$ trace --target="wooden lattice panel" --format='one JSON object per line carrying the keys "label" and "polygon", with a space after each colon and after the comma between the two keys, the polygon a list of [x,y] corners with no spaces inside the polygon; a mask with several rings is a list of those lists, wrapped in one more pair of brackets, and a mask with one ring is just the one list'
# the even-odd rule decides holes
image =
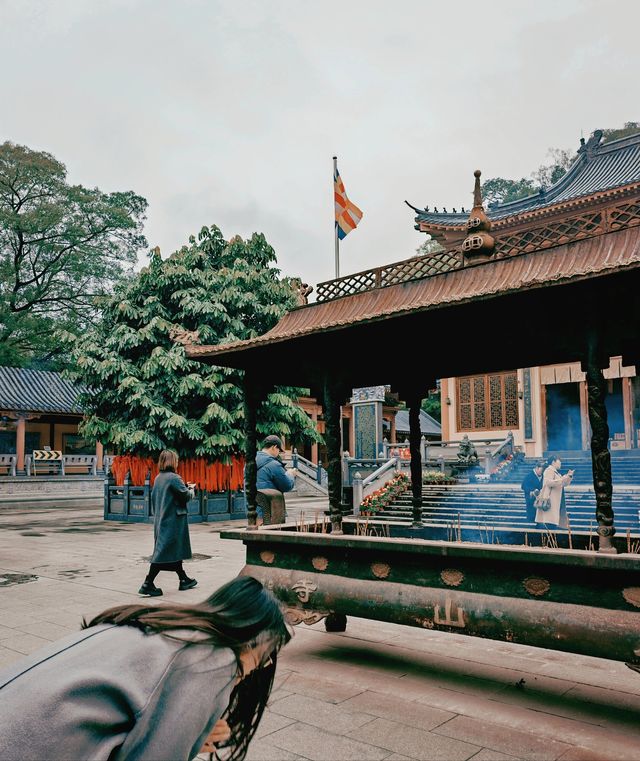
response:
{"label": "wooden lattice panel", "polygon": [[601,211],[573,217],[554,223],[506,236],[497,240],[495,254],[502,256],[506,256],[530,252],[567,243],[573,240],[577,240],[599,234],[604,232],[603,217]]}
{"label": "wooden lattice panel", "polygon": [[517,374],[513,371],[492,374],[457,378],[458,431],[514,429],[518,427]]}
{"label": "wooden lattice panel", "polygon": [[381,285],[392,285],[435,275],[459,268],[462,263],[461,255],[457,250],[440,252],[402,262],[382,268]]}
{"label": "wooden lattice panel", "polygon": [[613,208],[609,214],[609,225],[612,230],[616,230],[624,227],[628,227],[640,225],[640,201],[636,201],[631,203],[620,205]]}

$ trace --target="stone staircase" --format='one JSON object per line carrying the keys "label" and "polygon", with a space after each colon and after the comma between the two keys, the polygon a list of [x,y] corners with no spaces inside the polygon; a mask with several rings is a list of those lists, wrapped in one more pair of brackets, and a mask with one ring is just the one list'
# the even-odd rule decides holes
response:
{"label": "stone staircase", "polygon": [[[527,521],[523,494],[518,484],[503,483],[483,485],[423,486],[423,521],[427,524],[460,524],[466,526],[527,529],[535,528],[535,524]],[[595,496],[592,488],[581,486],[572,486],[565,490],[567,510],[572,531],[595,531],[597,526],[595,518]],[[613,505],[616,527],[619,535],[628,529],[635,534],[640,530],[639,516],[640,506],[640,487],[632,488],[618,488],[614,490]],[[412,517],[411,494],[407,491],[383,512],[378,514],[379,518],[401,523],[409,523]]]}
{"label": "stone staircase", "polygon": [[[635,486],[640,488],[640,450],[626,450],[611,452],[612,472],[612,479],[614,486]],[[565,473],[570,469],[574,469],[575,473],[572,485],[593,486],[592,469],[590,452],[582,452],[571,451],[556,453],[562,461],[561,472]],[[520,484],[527,472],[531,470],[537,461],[537,458],[527,458],[520,461],[500,483],[509,484]]]}

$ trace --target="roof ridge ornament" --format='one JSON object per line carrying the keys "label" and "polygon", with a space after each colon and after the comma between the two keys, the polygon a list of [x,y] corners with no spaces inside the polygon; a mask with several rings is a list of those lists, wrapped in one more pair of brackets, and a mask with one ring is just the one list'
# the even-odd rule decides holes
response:
{"label": "roof ridge ornament", "polygon": [[495,240],[489,233],[491,226],[491,222],[487,216],[483,206],[480,183],[481,171],[477,169],[474,173],[475,180],[474,189],[474,204],[466,225],[467,231],[467,236],[462,244],[462,250],[464,254],[465,262],[489,260],[495,247]]}
{"label": "roof ridge ornament", "polygon": [[586,153],[587,159],[593,158],[593,157],[601,146],[601,142],[603,137],[603,130],[597,128],[592,134],[586,144],[584,137],[580,137],[580,147],[576,153],[581,154]]}

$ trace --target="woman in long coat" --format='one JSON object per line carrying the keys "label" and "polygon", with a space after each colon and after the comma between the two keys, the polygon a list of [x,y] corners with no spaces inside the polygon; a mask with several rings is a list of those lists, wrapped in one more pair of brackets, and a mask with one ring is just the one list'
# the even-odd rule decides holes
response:
{"label": "woman in long coat", "polygon": [[560,474],[561,459],[553,456],[544,472],[540,497],[550,497],[550,507],[546,512],[538,508],[536,512],[536,522],[547,527],[553,527],[568,528],[568,523],[564,492],[564,488],[571,483],[574,471],[570,470],[564,476]]}
{"label": "woman in long coat", "polygon": [[223,756],[232,761],[241,761],[258,726],[270,694],[276,670],[278,652],[291,636],[277,600],[255,578],[244,576],[232,580],[199,604],[181,605],[126,604],[109,609],[83,625],[83,630],[50,644],[0,672],[0,758],[15,761],[89,759],[96,761],[187,761],[201,752],[216,752],[221,744],[225,749]]}
{"label": "woman in long coat", "polygon": [[183,591],[195,587],[198,581],[188,577],[183,568],[182,561],[192,557],[189,533],[187,504],[194,496],[194,492],[176,472],[178,465],[178,455],[174,451],[166,450],[160,454],[158,465],[159,473],[155,480],[151,495],[151,502],[154,513],[154,549],[148,574],[138,593],[143,595],[152,596],[162,595],[162,590],[155,586],[154,581],[160,571],[166,570],[175,572],[179,578],[179,590]]}

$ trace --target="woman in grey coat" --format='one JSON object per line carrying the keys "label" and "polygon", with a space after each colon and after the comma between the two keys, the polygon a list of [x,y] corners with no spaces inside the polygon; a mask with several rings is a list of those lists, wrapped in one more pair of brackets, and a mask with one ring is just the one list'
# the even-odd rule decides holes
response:
{"label": "woman in grey coat", "polygon": [[140,594],[151,596],[162,596],[162,590],[154,585],[155,579],[160,571],[165,570],[173,571],[179,576],[179,591],[195,588],[197,581],[188,577],[183,568],[182,561],[192,557],[189,533],[187,504],[194,496],[193,489],[188,486],[176,472],[178,465],[178,454],[171,450],[165,450],[160,455],[158,463],[159,473],[155,480],[151,495],[151,502],[154,513],[154,549],[148,575],[139,590]]}
{"label": "woman in grey coat", "polygon": [[241,761],[258,726],[272,688],[278,651],[292,636],[276,600],[255,578],[244,576],[227,583],[201,604],[161,606],[129,605],[115,607],[95,617],[81,632],[49,645],[0,674],[0,759],[15,761],[126,761],[188,761],[201,752],[226,747],[230,761]]}

